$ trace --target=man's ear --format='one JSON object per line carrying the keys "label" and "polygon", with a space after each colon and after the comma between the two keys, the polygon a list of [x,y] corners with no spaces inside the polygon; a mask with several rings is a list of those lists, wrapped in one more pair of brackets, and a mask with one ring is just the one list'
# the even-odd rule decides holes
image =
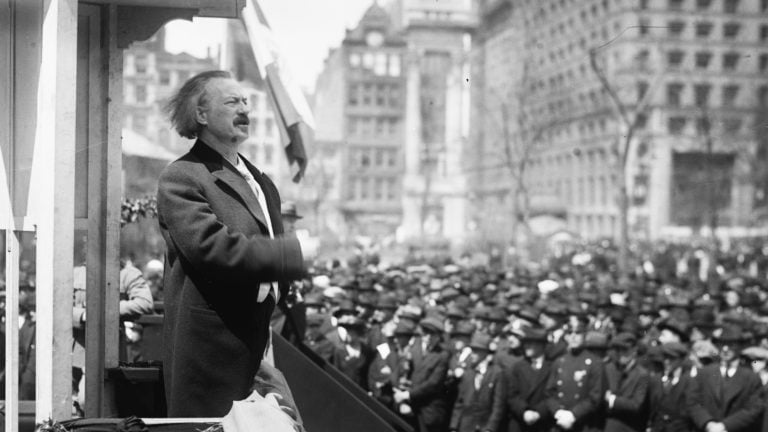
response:
{"label": "man's ear", "polygon": [[203,125],[207,125],[207,110],[202,106],[197,105],[195,112],[195,116],[197,123]]}

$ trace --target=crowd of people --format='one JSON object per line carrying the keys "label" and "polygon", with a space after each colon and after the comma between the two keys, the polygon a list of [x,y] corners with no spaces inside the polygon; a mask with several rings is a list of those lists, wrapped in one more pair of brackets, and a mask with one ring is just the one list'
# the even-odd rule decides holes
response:
{"label": "crowd of people", "polygon": [[768,285],[762,253],[733,252],[714,258],[693,252],[673,255],[673,248],[661,248],[647,254],[630,276],[618,277],[610,249],[595,246],[548,260],[546,266],[501,269],[490,266],[470,266],[448,261],[395,266],[367,265],[364,261],[352,266],[333,265],[315,272],[304,282],[302,302],[306,308],[305,344],[378,400],[421,431],[681,431],[727,432],[768,430]]}

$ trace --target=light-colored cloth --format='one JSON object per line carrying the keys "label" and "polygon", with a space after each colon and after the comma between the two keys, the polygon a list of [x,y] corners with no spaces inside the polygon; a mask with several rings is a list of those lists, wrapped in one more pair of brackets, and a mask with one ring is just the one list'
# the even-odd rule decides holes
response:
{"label": "light-colored cloth", "polygon": [[[260,186],[239,156],[238,157],[235,167],[239,173],[243,176],[247,183],[254,193],[267,223],[267,226],[270,238],[274,238],[274,233],[271,219],[264,194]],[[266,298],[270,290],[274,293],[276,304],[279,299],[279,292],[277,283],[273,282],[262,282],[259,287],[258,302],[263,302]]]}

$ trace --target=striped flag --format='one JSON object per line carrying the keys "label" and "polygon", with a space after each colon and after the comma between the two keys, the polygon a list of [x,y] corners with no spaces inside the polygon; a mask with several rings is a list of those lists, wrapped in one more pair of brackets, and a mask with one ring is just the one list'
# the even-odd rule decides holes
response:
{"label": "striped flag", "polygon": [[280,52],[278,45],[263,12],[259,6],[257,0],[247,0],[242,12],[242,18],[258,69],[260,76],[263,81],[274,111],[281,139],[293,176],[293,181],[297,183],[301,180],[307,165],[306,149],[311,143],[315,126],[313,116],[305,97],[298,85],[293,79]]}

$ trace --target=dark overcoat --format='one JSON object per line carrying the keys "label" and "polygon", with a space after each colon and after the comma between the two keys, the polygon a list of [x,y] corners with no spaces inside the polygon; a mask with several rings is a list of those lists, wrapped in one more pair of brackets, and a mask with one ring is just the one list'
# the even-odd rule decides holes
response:
{"label": "dark overcoat", "polygon": [[700,430],[704,430],[707,422],[711,421],[722,422],[725,426],[728,432],[755,432],[760,431],[764,405],[761,380],[754,372],[744,367],[738,367],[732,377],[726,378],[722,376],[719,364],[712,364],[699,370],[693,381],[690,403],[690,415],[695,426]]}
{"label": "dark overcoat", "polygon": [[613,406],[606,408],[605,432],[644,432],[648,425],[650,375],[646,369],[637,364],[632,365],[629,370],[621,370],[615,364],[611,363],[605,367],[609,390],[616,395]]}
{"label": "dark overcoat", "polygon": [[604,414],[601,410],[603,406],[602,402],[606,391],[605,376],[602,360],[582,349],[575,352],[568,352],[554,361],[547,385],[547,400],[546,405],[551,417],[560,409],[571,411],[577,420],[571,430],[576,432],[602,430],[601,422],[604,418]]}
{"label": "dark overcoat", "polygon": [[256,302],[260,282],[280,281],[281,296],[286,294],[287,282],[303,277],[303,260],[298,239],[283,237],[278,190],[268,178],[241,157],[264,193],[275,237],[270,238],[265,216],[252,190],[238,171],[215,150],[198,140],[189,152],[165,168],[159,179],[157,201],[159,225],[167,246],[164,280],[165,303],[163,370],[169,417],[223,417],[230,409],[233,401],[247,397],[269,340],[269,322],[276,302],[271,294],[262,302]]}
{"label": "dark overcoat", "polygon": [[460,432],[491,431],[498,431],[503,417],[504,411],[505,396],[503,376],[501,367],[491,363],[481,380],[479,389],[475,389],[475,381],[477,372],[473,369],[469,369],[463,376],[459,388],[458,396],[455,403],[450,424],[450,430],[456,430]]}
{"label": "dark overcoat", "polygon": [[649,422],[650,430],[657,432],[688,432],[694,429],[690,419],[688,399],[691,393],[693,382],[690,370],[684,369],[676,383],[671,381],[667,386],[663,383],[661,374],[652,373],[650,377]]}
{"label": "dark overcoat", "polygon": [[434,344],[425,351],[422,348],[421,339],[417,338],[411,346],[411,354],[412,364],[410,397],[412,409],[418,420],[420,432],[435,431],[443,431],[447,423],[448,401],[446,390],[446,382],[449,354],[440,344]]}
{"label": "dark overcoat", "polygon": [[[510,370],[505,371],[508,424],[507,428],[508,432],[538,431],[548,431],[554,424],[546,406],[546,387],[552,367],[551,361],[544,361],[538,370],[534,369],[529,360],[525,359],[515,363]],[[532,425],[526,425],[523,419],[523,413],[529,409],[539,413],[540,419]]]}

